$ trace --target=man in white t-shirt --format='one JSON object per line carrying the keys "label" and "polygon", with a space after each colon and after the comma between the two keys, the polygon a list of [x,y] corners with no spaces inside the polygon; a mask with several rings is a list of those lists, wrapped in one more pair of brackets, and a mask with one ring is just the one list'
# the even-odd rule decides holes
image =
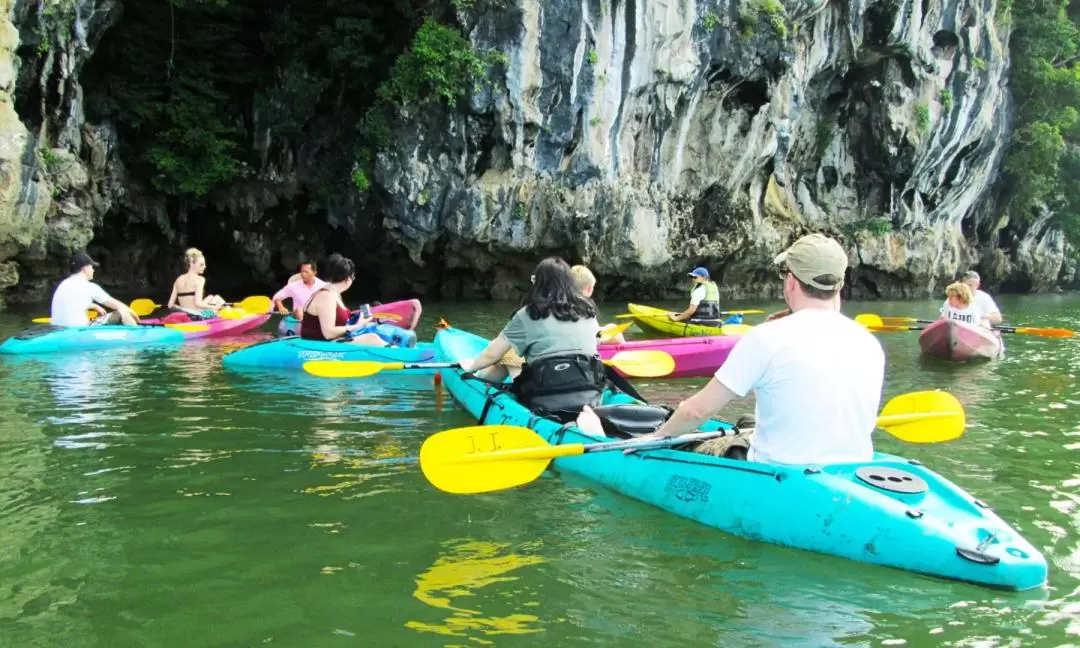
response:
{"label": "man in white t-shirt", "polygon": [[[70,264],[72,274],[61,282],[54,292],[51,305],[50,321],[53,326],[86,326],[91,324],[86,310],[91,309],[98,311],[101,315],[95,322],[106,324],[122,323],[135,326],[139,321],[138,316],[126,305],[113,298],[97,284],[92,281],[95,267],[100,265],[83,252],[77,252],[72,256]],[[102,306],[110,307],[114,312],[108,313]]]}
{"label": "man in white t-shirt", "polygon": [[839,296],[848,262],[845,252],[836,241],[817,233],[802,237],[775,259],[784,282],[783,293],[792,314],[753,327],[740,339],[714,377],[701,391],[682,402],[669,420],[650,437],[674,436],[690,432],[717,414],[729,401],[753,391],[756,396],[756,431],[749,450],[748,460],[776,464],[820,464],[868,460],[873,456],[872,434],[875,428],[884,377],[885,359],[881,345],[870,332],[839,312]]}
{"label": "man in white t-shirt", "polygon": [[981,282],[979,274],[974,271],[968,271],[962,277],[961,281],[969,286],[972,290],[974,294],[973,305],[982,318],[988,320],[993,324],[1001,324],[1003,318],[997,305],[991,296],[980,289]]}

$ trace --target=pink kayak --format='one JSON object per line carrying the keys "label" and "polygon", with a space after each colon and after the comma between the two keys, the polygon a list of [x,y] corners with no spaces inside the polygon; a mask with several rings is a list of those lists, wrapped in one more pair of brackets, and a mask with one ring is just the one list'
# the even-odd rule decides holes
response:
{"label": "pink kayak", "polygon": [[[398,326],[407,330],[414,330],[420,318],[422,311],[421,302],[417,299],[409,299],[377,305],[371,307],[373,315],[388,314],[395,317],[377,318],[381,322]],[[299,334],[300,321],[289,315],[283,316],[278,327],[278,335],[284,337]]]}
{"label": "pink kayak", "polygon": [[184,332],[186,339],[194,339],[237,335],[258,328],[270,318],[270,313],[258,314],[251,314],[245,317],[235,318],[216,317],[204,320],[192,319],[185,314],[178,312],[159,319],[141,319],[143,324],[185,324],[206,325],[206,330]]}
{"label": "pink kayak", "polygon": [[622,344],[602,344],[598,347],[601,358],[608,359],[619,351],[640,350],[661,350],[669,353],[675,361],[675,369],[667,378],[698,377],[710,377],[726,360],[730,352],[741,336],[718,336],[689,337],[630,341]]}
{"label": "pink kayak", "polygon": [[919,336],[919,343],[923,354],[930,356],[949,360],[990,359],[1000,356],[1005,349],[998,333],[983,327],[952,320],[940,319],[925,326]]}

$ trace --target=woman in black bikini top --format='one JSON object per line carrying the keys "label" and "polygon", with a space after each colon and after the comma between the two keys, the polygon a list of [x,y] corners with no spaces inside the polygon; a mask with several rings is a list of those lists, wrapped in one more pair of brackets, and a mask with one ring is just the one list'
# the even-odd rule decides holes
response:
{"label": "woman in black bikini top", "polygon": [[170,310],[186,312],[190,315],[204,316],[213,316],[226,302],[218,295],[204,296],[205,279],[202,275],[206,268],[206,261],[201,251],[195,248],[190,248],[185,253],[187,272],[176,279],[167,305]]}

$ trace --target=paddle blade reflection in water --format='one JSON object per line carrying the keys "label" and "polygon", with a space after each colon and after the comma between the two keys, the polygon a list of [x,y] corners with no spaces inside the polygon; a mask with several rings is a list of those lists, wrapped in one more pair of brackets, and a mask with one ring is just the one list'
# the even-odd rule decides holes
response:
{"label": "paddle blade reflection in water", "polygon": [[[416,579],[417,587],[413,594],[416,599],[434,608],[451,612],[442,623],[409,620],[406,627],[419,632],[465,637],[480,643],[490,643],[483,636],[540,633],[544,629],[536,626],[540,619],[533,613],[540,604],[539,596],[519,585],[507,592],[507,584],[519,581],[523,574],[510,575],[514,570],[547,562],[543,557],[510,552],[511,544],[472,540],[444,542],[447,553],[436,560],[434,564]],[[531,609],[530,613],[514,611],[501,615],[484,615],[494,607],[505,608],[507,599],[511,600],[510,607]],[[475,597],[456,606],[453,600]],[[484,588],[495,585],[494,592],[479,592]],[[531,550],[539,550],[539,543],[535,543]],[[531,549],[523,544],[523,551]]]}

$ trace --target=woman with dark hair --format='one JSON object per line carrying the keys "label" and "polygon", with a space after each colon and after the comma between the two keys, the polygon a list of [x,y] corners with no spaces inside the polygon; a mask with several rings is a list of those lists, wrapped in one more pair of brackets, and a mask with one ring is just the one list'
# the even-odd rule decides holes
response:
{"label": "woman with dark hair", "polygon": [[523,306],[516,311],[502,331],[477,357],[461,362],[462,369],[469,372],[486,371],[478,377],[494,382],[502,382],[507,378],[506,366],[496,364],[512,348],[525,359],[525,363],[511,390],[523,404],[562,421],[573,420],[585,406],[598,404],[606,383],[604,367],[597,353],[597,336],[599,329],[596,305],[578,290],[572,279],[569,266],[561,258],[551,257],[540,262],[531,278],[532,284],[523,301]]}
{"label": "woman with dark hair", "polygon": [[[355,323],[349,324],[350,312],[343,303],[341,294],[351,286],[355,278],[355,266],[352,260],[336,253],[331,255],[324,266],[326,284],[315,292],[305,305],[300,330],[300,338],[315,340],[339,340],[366,326],[373,319],[360,317]],[[347,339],[347,341],[374,346],[387,346],[387,342],[374,333],[366,333]]]}

